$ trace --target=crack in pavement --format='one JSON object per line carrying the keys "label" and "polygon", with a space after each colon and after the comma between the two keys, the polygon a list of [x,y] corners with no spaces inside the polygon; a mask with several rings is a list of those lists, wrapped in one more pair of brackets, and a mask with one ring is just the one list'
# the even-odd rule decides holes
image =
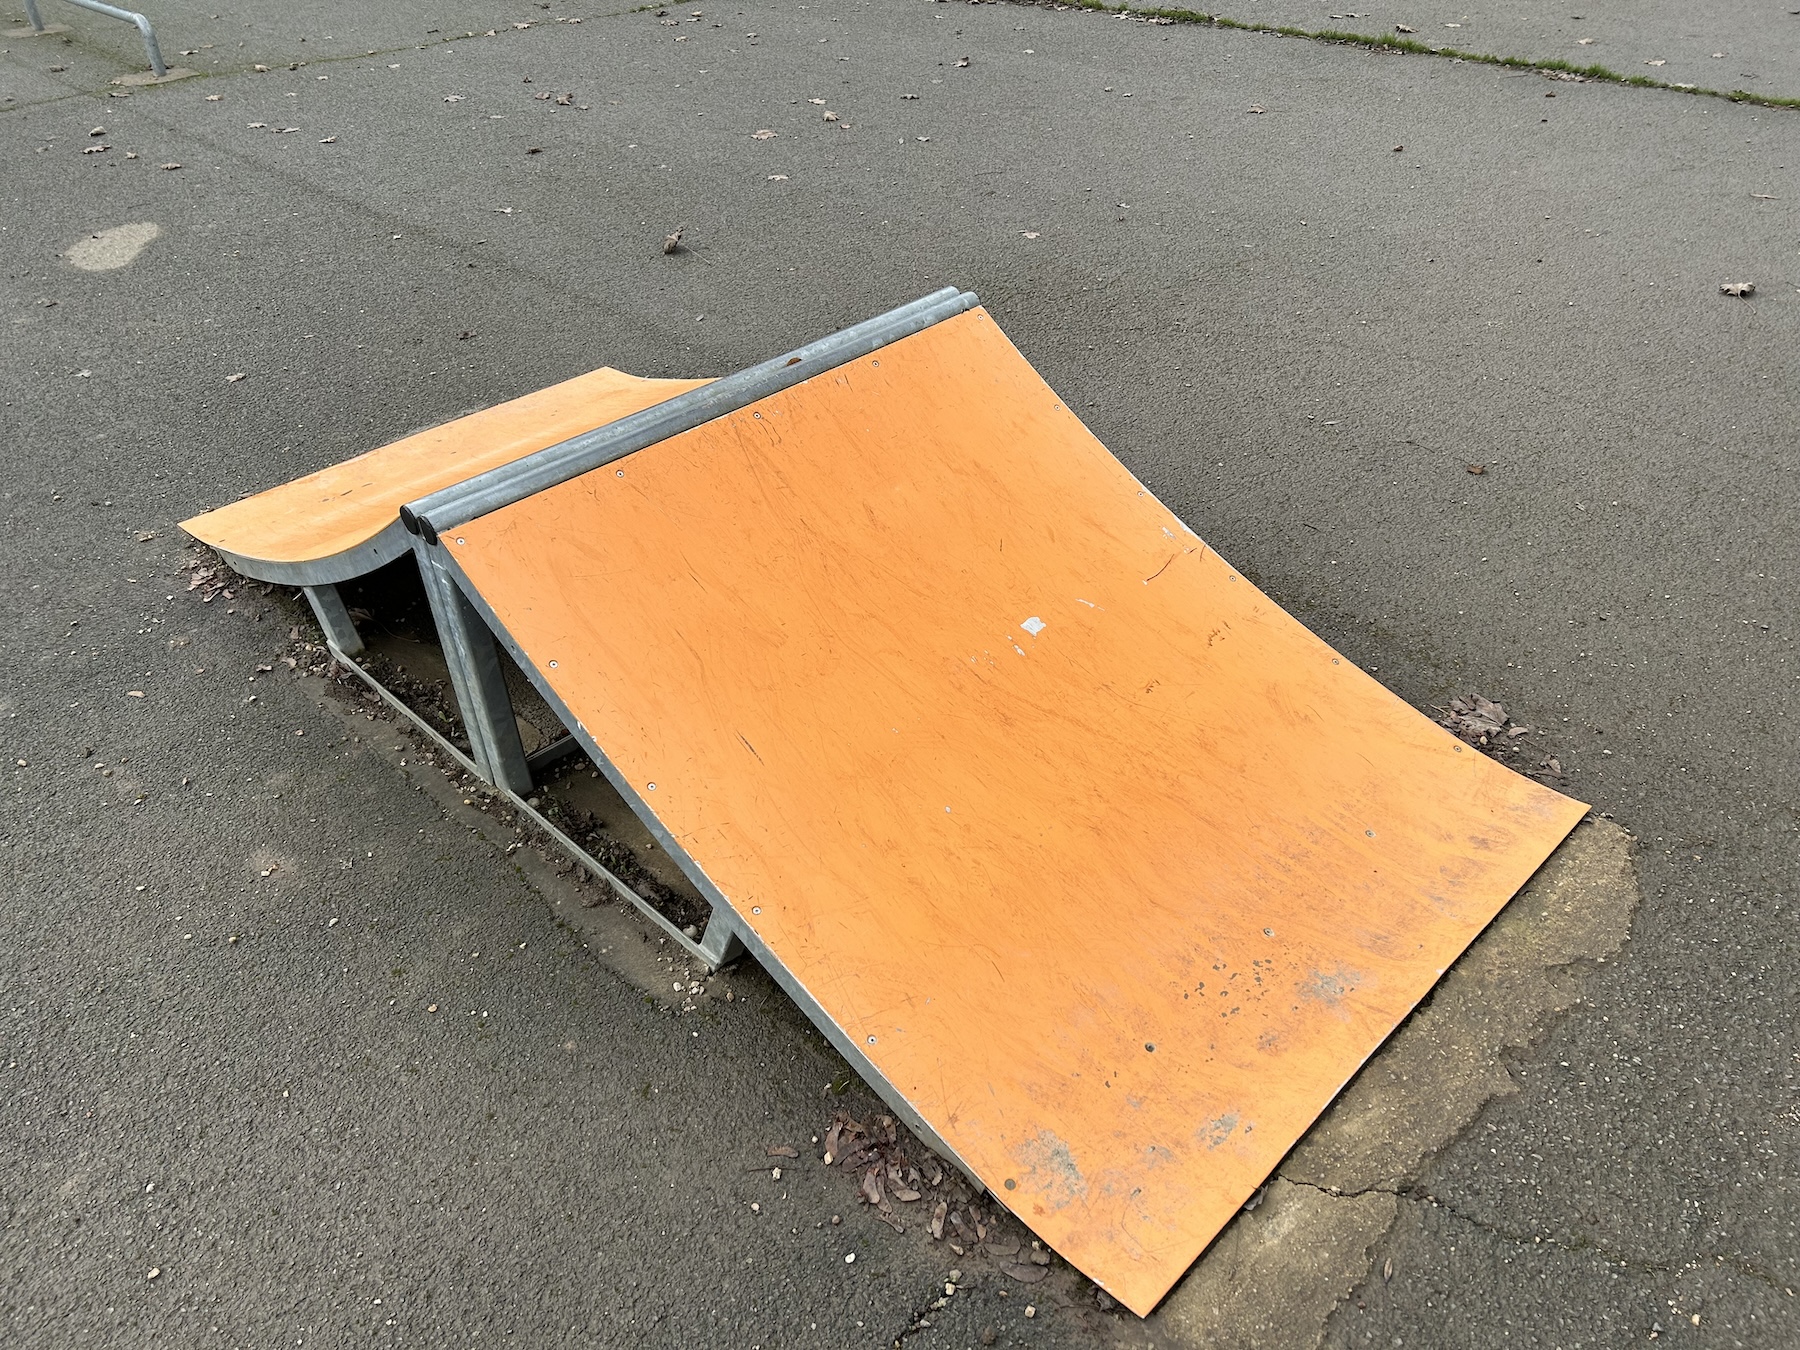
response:
{"label": "crack in pavement", "polygon": [[1584,974],[1622,949],[1639,898],[1628,833],[1615,824],[1591,816],[1577,828],[1330,1106],[1270,1179],[1259,1204],[1238,1214],[1148,1322],[1160,1338],[1187,1345],[1225,1343],[1251,1350],[1317,1346],[1336,1310],[1370,1278],[1376,1250],[1397,1223],[1404,1202],[1447,1208],[1419,1183],[1428,1164],[1464,1134],[1490,1102],[1519,1091],[1506,1062],[1543,1040],[1557,1016],[1579,1003]]}
{"label": "crack in pavement", "polygon": [[1757,1280],[1777,1292],[1792,1293],[1772,1272],[1755,1265],[1739,1254],[1698,1253],[1683,1261],[1654,1261],[1622,1254],[1594,1241],[1576,1236],[1526,1234],[1504,1228],[1464,1212],[1440,1197],[1422,1190],[1409,1193],[1398,1193],[1401,1198],[1439,1210],[1482,1234],[1527,1248],[1550,1247],[1574,1255],[1592,1255],[1605,1262],[1624,1269],[1654,1274],[1676,1274],[1697,1269],[1706,1264],[1709,1256],[1715,1263],[1727,1266],[1747,1278]]}

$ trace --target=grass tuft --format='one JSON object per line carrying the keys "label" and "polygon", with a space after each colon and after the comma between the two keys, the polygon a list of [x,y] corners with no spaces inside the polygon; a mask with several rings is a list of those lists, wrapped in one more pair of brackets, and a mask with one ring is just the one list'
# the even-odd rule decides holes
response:
{"label": "grass tuft", "polygon": [[1333,29],[1312,29],[1240,19],[1183,8],[1152,6],[1136,7],[1107,0],[1013,0],[1043,7],[1071,7],[1141,19],[1206,26],[1220,29],[1292,37],[1356,47],[1371,51],[1444,58],[1470,63],[1573,77],[1580,80],[1708,98],[1762,107],[1791,110],[1800,109],[1800,98],[1756,93],[1740,89],[1729,91],[1669,82],[1642,75],[1627,76],[1598,63],[1581,66],[1556,58],[1540,59],[1472,52],[1446,47],[1434,47],[1404,35],[1362,34]]}

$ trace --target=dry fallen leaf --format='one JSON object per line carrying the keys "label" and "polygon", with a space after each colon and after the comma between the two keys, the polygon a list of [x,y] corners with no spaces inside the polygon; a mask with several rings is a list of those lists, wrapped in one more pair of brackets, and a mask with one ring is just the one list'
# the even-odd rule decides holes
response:
{"label": "dry fallen leaf", "polygon": [[226,382],[231,383],[240,382],[246,378],[246,373],[241,372],[227,376]]}
{"label": "dry fallen leaf", "polygon": [[824,106],[825,100],[821,98],[812,98],[807,101],[813,105]]}
{"label": "dry fallen leaf", "polygon": [[1646,60],[1645,64],[1654,67],[1659,67],[1667,64],[1664,59],[1659,58]]}
{"label": "dry fallen leaf", "polygon": [[164,170],[177,170],[182,167],[180,163],[176,162],[168,162],[159,166]]}
{"label": "dry fallen leaf", "polygon": [[838,114],[829,110],[823,113],[823,120],[827,122],[837,122],[840,120]]}
{"label": "dry fallen leaf", "polygon": [[1264,114],[1267,110],[1261,105],[1250,105],[1246,111],[1251,114]]}
{"label": "dry fallen leaf", "polygon": [[269,72],[270,67],[261,64],[257,64],[252,67],[255,72],[265,73]]}
{"label": "dry fallen leaf", "polygon": [[1467,472],[1473,475],[1479,476],[1486,474],[1486,466],[1482,464],[1475,464],[1471,463],[1466,466]]}
{"label": "dry fallen leaf", "polygon": [[768,176],[768,181],[787,181],[789,175],[781,174],[772,174]]}
{"label": "dry fallen leaf", "polygon": [[1732,297],[1746,298],[1754,294],[1756,289],[1754,283],[1744,282],[1723,284],[1720,288],[1721,293]]}
{"label": "dry fallen leaf", "polygon": [[940,1201],[935,1208],[930,1224],[930,1232],[935,1241],[943,1239],[944,1224],[947,1213],[947,1202]]}
{"label": "dry fallen leaf", "polygon": [[574,101],[574,97],[572,93],[564,93],[556,96],[554,102],[559,106],[572,106]]}
{"label": "dry fallen leaf", "polygon": [[751,133],[752,139],[765,140],[776,138],[777,133],[768,129],[760,129],[755,132]]}
{"label": "dry fallen leaf", "polygon": [[214,94],[206,96],[206,101],[222,101],[222,95],[218,94]]}
{"label": "dry fallen leaf", "polygon": [[1409,26],[1402,24],[1395,24],[1395,31],[1402,34],[1415,34],[1417,30]]}
{"label": "dry fallen leaf", "polygon": [[337,140],[337,136],[331,136],[329,137],[323,138],[318,142],[321,144],[334,144]]}
{"label": "dry fallen leaf", "polygon": [[766,1152],[768,1156],[794,1159],[799,1157],[798,1151],[791,1147],[783,1145],[772,1145],[767,1147]]}
{"label": "dry fallen leaf", "polygon": [[92,154],[106,152],[111,147],[103,143],[85,147],[81,153],[86,154]]}
{"label": "dry fallen leaf", "polygon": [[1048,1273],[1045,1268],[1028,1262],[1000,1261],[998,1265],[1002,1273],[1015,1281],[1028,1284],[1042,1281]]}
{"label": "dry fallen leaf", "polygon": [[970,58],[966,56],[961,58],[956,63],[957,68],[967,68],[970,64]]}
{"label": "dry fallen leaf", "polygon": [[662,252],[666,255],[673,254],[683,251],[682,238],[683,231],[678,229],[666,237],[663,243]]}
{"label": "dry fallen leaf", "polygon": [[1593,45],[1596,39],[1590,38],[1577,39],[1578,45]]}

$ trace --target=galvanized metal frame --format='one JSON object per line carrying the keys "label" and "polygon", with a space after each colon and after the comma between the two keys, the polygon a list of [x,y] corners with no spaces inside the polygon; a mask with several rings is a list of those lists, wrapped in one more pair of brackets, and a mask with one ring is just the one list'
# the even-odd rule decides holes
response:
{"label": "galvanized metal frame", "polygon": [[341,652],[353,655],[362,652],[364,644],[335,584],[302,586],[302,588],[314,615],[329,643]]}
{"label": "galvanized metal frame", "polygon": [[712,917],[697,954],[714,965],[730,959],[733,951],[747,950],[900,1119],[941,1157],[959,1169],[979,1193],[985,1189],[970,1166],[941,1138],[848,1035],[832,1020],[812,994],[753,931],[743,923],[731,901],[655,815],[644,798],[614,764],[564,702],[441,545],[421,545],[434,553],[439,572],[464,598],[512,658],[646,828],[712,907]]}
{"label": "galvanized metal frame", "polygon": [[532,779],[493,636],[468,603],[461,589],[452,584],[441,569],[441,556],[434,556],[421,542],[415,552],[476,764],[480,766],[481,776],[494,785],[519,794],[531,791]]}
{"label": "galvanized metal frame", "polygon": [[[716,938],[712,922],[699,941],[694,940],[654,908],[626,882],[592,856],[523,796],[506,788],[494,786],[495,791],[581,865],[642,912],[657,928],[691,955],[715,969],[741,957],[743,948]],[[390,709],[408,721],[465,771],[476,778],[485,778],[477,763],[397,696],[352,657],[327,641],[327,647],[336,661],[370,688]],[[534,774],[582,748],[580,740],[568,735],[526,756]]]}
{"label": "galvanized metal frame", "polygon": [[[139,29],[154,76],[159,80],[168,74],[153,27],[143,14],[117,7],[98,0],[66,0],[71,4],[87,10],[132,23]],[[36,0],[24,0],[24,6],[32,29],[39,34],[47,31],[38,12]]]}
{"label": "galvanized metal frame", "polygon": [[236,571],[253,579],[273,584],[306,587],[333,585],[361,577],[399,559],[411,550],[412,537],[398,517],[372,538],[352,548],[326,558],[294,562],[253,558],[213,545],[214,549]]}

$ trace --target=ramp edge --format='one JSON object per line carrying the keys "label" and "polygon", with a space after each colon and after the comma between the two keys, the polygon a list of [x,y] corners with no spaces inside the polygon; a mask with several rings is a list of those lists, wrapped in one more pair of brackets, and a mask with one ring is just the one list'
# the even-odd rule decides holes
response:
{"label": "ramp edge", "polygon": [[900,1121],[943,1160],[956,1168],[979,1194],[988,1191],[975,1169],[953,1150],[831,1018],[801,982],[737,915],[736,908],[654,813],[630,781],[623,776],[487,604],[447,550],[429,544],[446,577],[459,587],[502,645],[618,793],[713,908],[715,916],[727,915],[734,934],[864,1081],[873,1088]]}

